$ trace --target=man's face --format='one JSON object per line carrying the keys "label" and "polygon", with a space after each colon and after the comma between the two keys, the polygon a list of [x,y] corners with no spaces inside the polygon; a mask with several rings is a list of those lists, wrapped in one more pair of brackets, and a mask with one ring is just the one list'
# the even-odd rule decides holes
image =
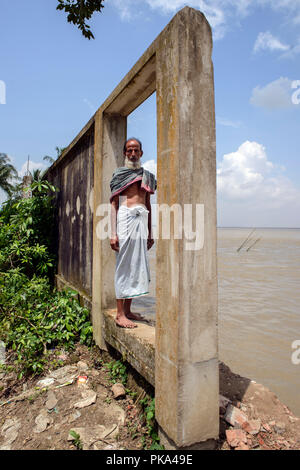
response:
{"label": "man's face", "polygon": [[141,151],[140,146],[140,144],[135,140],[129,140],[126,145],[126,151],[124,156],[128,158],[129,161],[134,162],[138,162],[142,156],[143,155],[143,151]]}

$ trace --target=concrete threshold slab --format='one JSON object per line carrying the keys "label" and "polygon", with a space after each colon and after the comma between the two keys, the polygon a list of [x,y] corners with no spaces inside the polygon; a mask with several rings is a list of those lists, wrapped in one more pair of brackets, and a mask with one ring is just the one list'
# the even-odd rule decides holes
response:
{"label": "concrete threshold slab", "polygon": [[135,322],[138,327],[131,329],[127,329],[119,327],[115,324],[116,313],[116,309],[108,309],[103,312],[103,319],[104,323],[103,328],[103,335],[106,342],[122,354],[126,358],[127,362],[141,374],[151,385],[155,386],[155,328],[144,322]]}
{"label": "concrete threshold slab", "polygon": [[[138,328],[130,329],[124,329],[117,326],[115,322],[116,314],[116,309],[108,309],[103,312],[104,317],[103,336],[106,342],[124,356],[129,364],[154,387],[155,383],[155,327],[150,325],[145,322],[136,322]],[[65,288],[70,288],[78,293],[78,299],[81,305],[87,307],[91,312],[92,300],[76,287],[72,285],[68,280],[68,282],[60,275],[56,275],[56,287],[61,290]]]}

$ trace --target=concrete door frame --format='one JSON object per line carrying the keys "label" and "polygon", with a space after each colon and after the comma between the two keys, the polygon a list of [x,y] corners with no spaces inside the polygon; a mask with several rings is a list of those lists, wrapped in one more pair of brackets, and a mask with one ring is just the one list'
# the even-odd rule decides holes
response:
{"label": "concrete door frame", "polygon": [[155,376],[156,418],[167,439],[180,447],[217,438],[219,429],[217,319],[216,219],[216,161],[213,68],[211,58],[212,46],[211,29],[203,14],[186,6],[170,22],[95,114],[94,182],[93,255],[92,316],[95,341],[104,350],[106,346],[103,334],[104,310],[114,307],[115,298],[113,278],[114,272],[114,257],[111,252],[108,239],[101,241],[97,235],[97,228],[100,218],[99,206],[108,202],[110,193],[109,182],[115,168],[122,165],[122,148],[126,135],[127,116],[156,90],[157,96],[158,204],[202,204],[204,208],[204,247],[194,252],[185,250],[185,240],[172,238],[168,240],[157,239],[156,277],[157,281],[157,299],[155,353]]}

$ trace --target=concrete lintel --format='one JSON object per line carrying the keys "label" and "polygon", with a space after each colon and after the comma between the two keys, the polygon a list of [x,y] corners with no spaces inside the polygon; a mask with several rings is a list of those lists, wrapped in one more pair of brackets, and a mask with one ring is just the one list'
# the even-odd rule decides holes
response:
{"label": "concrete lintel", "polygon": [[154,92],[156,87],[155,77],[155,57],[156,39],[149,47],[137,62],[98,109],[87,123],[72,141],[57,160],[48,168],[47,173],[62,162],[84,134],[88,132],[92,125],[96,122],[96,118],[104,113],[111,114],[116,114],[126,116],[132,112],[137,107],[141,104]]}
{"label": "concrete lintel", "polygon": [[131,329],[123,329],[117,326],[115,322],[116,313],[116,309],[108,309],[103,312],[104,326],[104,340],[123,355],[131,366],[135,368],[151,385],[155,386],[155,373],[154,369],[155,359],[155,328],[143,322],[139,322],[137,328]]}
{"label": "concrete lintel", "polygon": [[[157,50],[160,46],[161,40],[167,35],[169,30],[178,17],[183,16],[193,8],[185,7],[176,14],[170,22],[152,43],[131,69],[116,87],[87,123],[64,151],[57,161],[56,160],[47,171],[51,170],[60,163],[64,159],[79,140],[90,128],[95,122],[97,114],[108,113],[116,113],[125,116],[129,114],[153,93],[156,89],[155,78],[155,55]],[[131,94],[131,99],[127,99],[128,95],[129,89]],[[204,20],[207,24],[207,21],[203,14],[198,11],[203,17]],[[134,97],[134,93],[141,94]],[[145,78],[146,84],[142,84]]]}
{"label": "concrete lintel", "polygon": [[155,55],[153,55],[147,63],[135,74],[131,80],[121,88],[119,93],[113,101],[106,108],[104,103],[102,106],[103,110],[105,108],[105,113],[110,114],[118,114],[123,116],[127,116],[152,94],[156,88],[156,68]]}

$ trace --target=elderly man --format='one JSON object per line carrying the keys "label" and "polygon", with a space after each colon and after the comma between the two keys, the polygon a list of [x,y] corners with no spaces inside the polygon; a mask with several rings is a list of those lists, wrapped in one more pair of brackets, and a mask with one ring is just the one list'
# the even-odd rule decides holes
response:
{"label": "elderly man", "polygon": [[125,142],[123,150],[125,166],[118,168],[114,173],[110,182],[112,214],[111,227],[112,231],[110,243],[112,249],[117,252],[115,278],[115,285],[117,308],[116,325],[125,328],[133,328],[137,326],[132,320],[143,320],[140,314],[131,312],[131,306],[132,298],[149,294],[150,273],[147,252],[154,244],[152,237],[150,195],[155,193],[156,183],[154,175],[141,167],[140,160],[143,154],[141,142],[135,138],[130,138]]}

